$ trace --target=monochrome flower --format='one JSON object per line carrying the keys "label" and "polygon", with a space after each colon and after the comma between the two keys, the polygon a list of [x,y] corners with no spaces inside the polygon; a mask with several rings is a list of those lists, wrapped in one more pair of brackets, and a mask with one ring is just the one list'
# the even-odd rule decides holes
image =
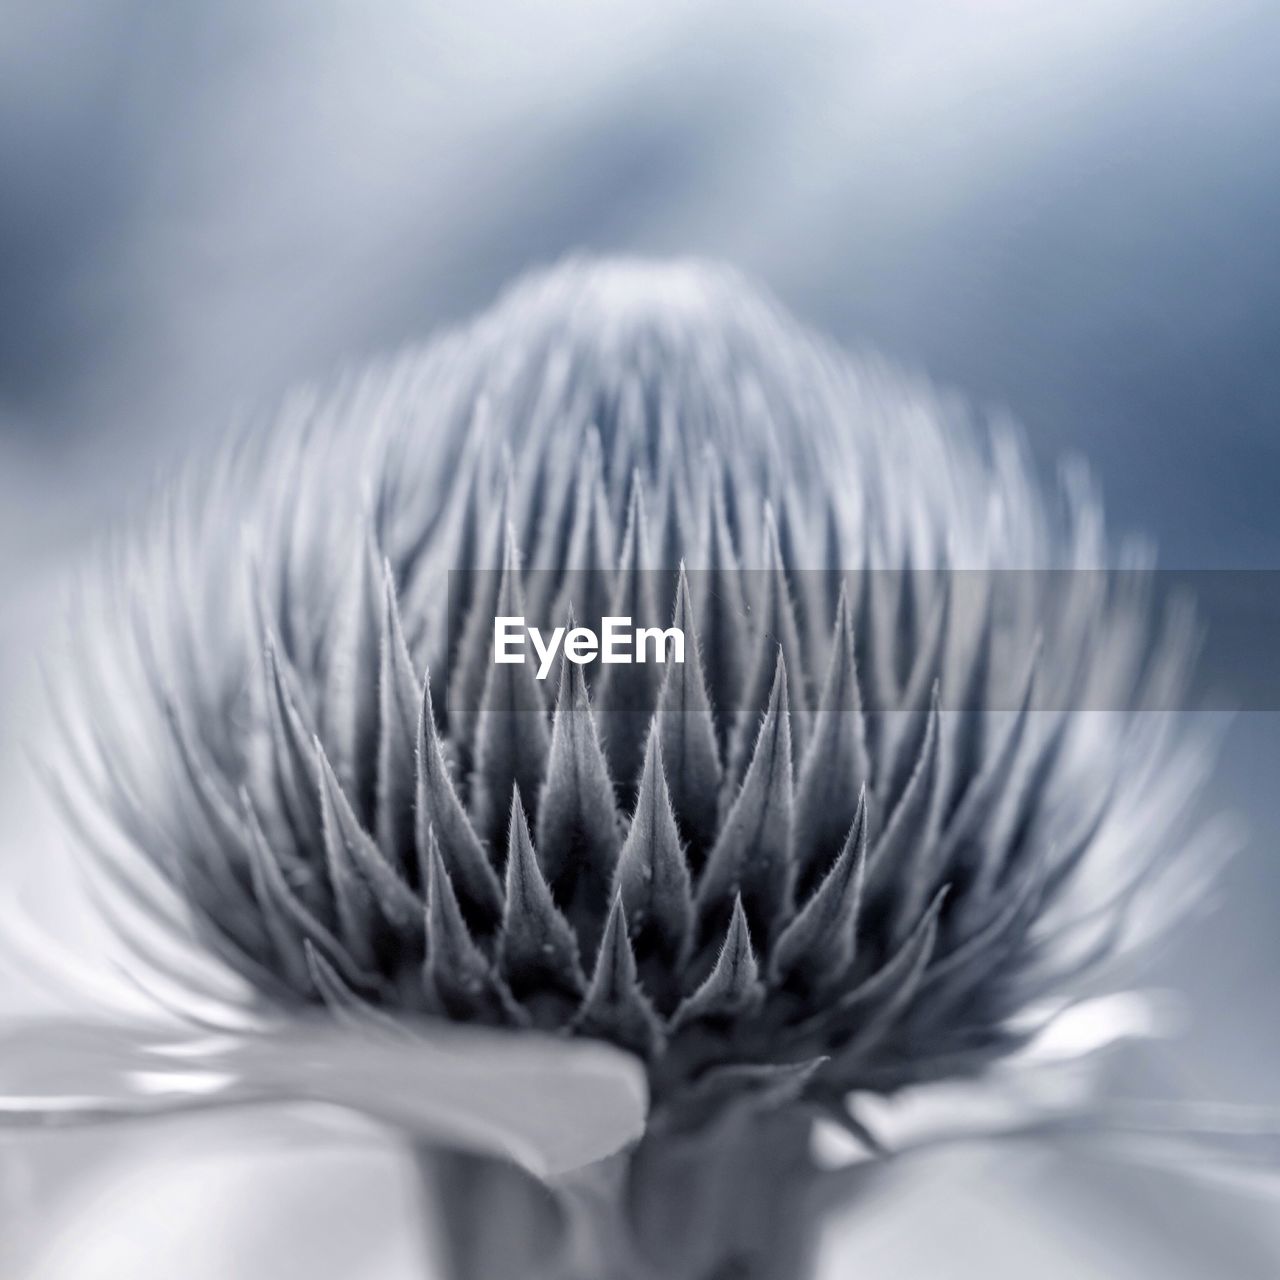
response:
{"label": "monochrome flower", "polygon": [[[1194,807],[1206,753],[1153,713],[1185,679],[1192,634],[1185,614],[1156,618],[1140,590],[1115,592],[1097,504],[1079,470],[1068,470],[1054,511],[1008,432],[981,437],[960,409],[916,380],[836,352],[729,270],[695,264],[579,261],[526,280],[472,324],[322,394],[298,395],[209,466],[192,470],[84,592],[73,680],[55,679],[76,777],[52,780],[95,851],[96,883],[145,984],[205,1018],[316,1014],[373,1039],[455,1023],[496,1029],[492,1053],[549,1037],[608,1043],[643,1066],[650,1100],[641,1142],[551,1193],[494,1156],[421,1145],[421,1166],[440,1197],[456,1276],[797,1277],[814,1247],[824,1177],[811,1148],[816,1116],[837,1121],[874,1152],[873,1101],[927,1084],[975,1079],[1021,1059],[1069,999],[1097,993],[1110,967],[1191,903],[1218,859]],[[684,662],[592,668],[561,660],[553,680],[492,660],[495,616],[598,620],[613,613],[664,621],[686,635]],[[222,971],[197,983],[191,944]]]}

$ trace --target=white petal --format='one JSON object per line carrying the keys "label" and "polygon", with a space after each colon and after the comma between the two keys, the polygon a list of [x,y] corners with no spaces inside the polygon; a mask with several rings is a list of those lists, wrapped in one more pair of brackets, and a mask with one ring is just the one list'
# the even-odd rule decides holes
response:
{"label": "white petal", "polygon": [[648,1091],[642,1065],[631,1056],[596,1042],[567,1042],[536,1035],[434,1026],[406,1028],[404,1034],[299,1020],[260,1034],[192,1037],[146,1027],[46,1021],[22,1023],[0,1030],[0,1127],[38,1128],[108,1122],[215,1109],[312,1104],[358,1114],[413,1139],[509,1157],[538,1177],[554,1177],[608,1156],[642,1135]]}

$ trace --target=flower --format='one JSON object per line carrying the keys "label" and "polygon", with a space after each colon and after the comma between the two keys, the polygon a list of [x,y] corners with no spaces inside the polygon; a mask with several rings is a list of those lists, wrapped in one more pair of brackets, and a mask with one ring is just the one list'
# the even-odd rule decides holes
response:
{"label": "flower", "polygon": [[[475,323],[327,395],[295,397],[268,431],[247,432],[212,468],[190,474],[86,594],[94,629],[66,712],[68,745],[111,833],[67,806],[94,841],[108,908],[188,936],[239,980],[193,986],[192,970],[122,919],[142,972],[187,1001],[274,1014],[317,1008],[375,1038],[447,1021],[501,1029],[492,1052],[549,1035],[607,1042],[643,1063],[652,1104],[645,1139],[553,1204],[531,1183],[519,1193],[563,1275],[798,1276],[813,1245],[813,1117],[832,1116],[875,1147],[849,1098],[978,1076],[1037,1041],[1051,996],[1088,993],[1100,970],[1187,904],[1208,864],[1186,818],[1204,751],[1133,713],[1067,714],[1082,689],[1101,707],[1179,685],[1191,651],[1184,617],[1155,625],[1142,598],[1115,598],[1099,574],[1108,554],[1095,502],[1079,472],[1067,473],[1062,518],[1051,518],[1012,438],[997,434],[985,451],[954,409],[922,385],[838,354],[729,270],[692,264],[573,262],[522,283]],[[612,611],[672,620],[688,637],[686,662],[589,672],[564,661],[551,698],[528,667],[495,665],[488,643],[494,617],[526,613],[596,620]],[[503,1258],[477,1241],[474,1204],[450,1214],[451,1266],[463,1278],[529,1274],[533,1245],[518,1239]],[[497,1202],[511,1175],[499,1161],[423,1148],[423,1170],[450,1195]],[[998,599],[991,572],[1074,569],[1061,599],[1041,574],[1014,574],[1013,608]],[[982,570],[966,608],[947,570]],[[994,689],[1014,670],[1014,696],[998,710]]]}

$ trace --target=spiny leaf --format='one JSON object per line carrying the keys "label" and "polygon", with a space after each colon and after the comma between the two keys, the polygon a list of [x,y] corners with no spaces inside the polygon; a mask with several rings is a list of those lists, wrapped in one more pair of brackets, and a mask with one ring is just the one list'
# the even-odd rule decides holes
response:
{"label": "spiny leaf", "polygon": [[911,552],[909,546],[904,551],[901,566],[896,575],[897,599],[893,630],[894,643],[889,656],[891,660],[891,675],[896,689],[901,690],[907,686],[913,670],[913,659],[921,649],[918,632],[918,611],[916,593],[917,584],[914,573]]}
{"label": "spiny leaf", "polygon": [[910,1003],[924,977],[936,945],[939,917],[948,892],[946,886],[938,892],[910,935],[884,965],[838,1002],[825,1021],[826,1032],[835,1036],[839,1052],[830,1065],[838,1077],[847,1077],[866,1053],[886,1035]]}
{"label": "spiny leaf", "polygon": [[645,402],[645,390],[638,371],[632,367],[624,373],[617,395],[612,420],[609,473],[612,479],[611,499],[617,505],[622,496],[627,479],[637,468],[638,457],[649,443],[646,434],[648,419]]}
{"label": "spiny leaf", "polygon": [[1037,659],[1034,655],[1028,666],[1017,710],[990,761],[969,788],[948,830],[941,857],[950,872],[963,871],[966,881],[966,899],[983,905],[988,900],[1003,867],[1009,831],[996,822],[997,810],[1009,792],[1014,775],[1015,760],[1024,740],[1034,684]]}
{"label": "spiny leaf", "polygon": [[[686,545],[687,531],[692,525],[684,506],[683,490],[673,467],[665,470],[665,480],[659,489],[665,498],[662,514],[658,553],[658,566],[665,574],[672,574],[696,548]],[[669,595],[664,604],[669,607],[672,601]]]}
{"label": "spiny leaf", "polygon": [[745,624],[747,616],[738,563],[725,517],[718,466],[712,458],[708,482],[711,492],[708,507],[707,556],[699,612],[699,629],[705,650],[717,658],[706,671],[708,692],[721,746],[727,742],[733,726],[746,666]]}
{"label": "spiny leaf", "polygon": [[884,664],[879,634],[879,613],[876,606],[877,576],[867,559],[858,575],[858,595],[852,630],[855,649],[855,669],[859,677],[859,688],[864,710],[864,729],[869,763],[874,772],[877,788],[881,783],[881,758],[886,729],[884,719],[887,708],[893,704],[896,691],[886,685],[882,672]]}
{"label": "spiny leaf", "polygon": [[187,781],[196,812],[183,818],[190,838],[202,854],[198,868],[185,868],[217,900],[221,910],[213,909],[212,916],[221,921],[221,929],[250,955],[261,955],[267,942],[266,932],[254,912],[246,833],[234,810],[222,794],[187,727],[180,721],[175,707],[165,704],[179,765]]}
{"label": "spiny leaf", "polygon": [[778,533],[771,505],[766,503],[764,521],[765,566],[760,576],[763,594],[757,605],[756,638],[747,676],[738,705],[736,721],[730,743],[727,776],[731,783],[737,783],[745,772],[754,747],[759,720],[768,702],[775,677],[779,652],[786,662],[794,693],[791,702],[792,736],[798,747],[806,741],[807,721],[799,639],[778,540]]}
{"label": "spiny leaf", "polygon": [[323,822],[326,860],[333,889],[343,943],[361,966],[373,969],[385,964],[393,970],[421,957],[424,940],[422,903],[361,827],[318,740],[314,743]]}
{"label": "spiny leaf", "polygon": [[792,893],[792,870],[789,847],[792,804],[791,752],[786,669],[780,650],[777,655],[773,688],[748,771],[709,858],[697,894],[700,939],[704,942],[722,930],[736,897],[740,894],[753,928],[767,951],[780,921],[789,913]]}
{"label": "spiny leaf", "polygon": [[663,753],[672,805],[677,823],[688,844],[690,864],[695,872],[700,871],[715,841],[718,820],[717,799],[720,791],[721,771],[714,723],[704,679],[699,641],[692,610],[687,575],[681,561],[672,623],[685,634],[685,662],[669,665],[661,694],[659,719]]}
{"label": "spiny leaf", "polygon": [[1044,883],[1044,864],[1037,862],[1028,865],[1017,882],[1011,883],[990,907],[988,918],[947,954],[938,958],[924,979],[922,995],[927,994],[940,1003],[961,997],[989,975],[1022,936],[1018,925],[1027,923],[1037,895]]}
{"label": "spiny leaf", "polygon": [[803,990],[818,990],[846,975],[854,956],[859,905],[867,855],[867,807],[864,787],[842,852],[819,887],[796,918],[780,936],[771,966],[775,983],[797,985]]}
{"label": "spiny leaf", "polygon": [[598,431],[593,427],[587,432],[584,450],[576,478],[576,507],[567,560],[563,566],[565,583],[554,613],[554,617],[564,617],[572,610],[586,627],[599,634],[602,620],[609,608],[616,553],[604,482],[602,450]]}
{"label": "spiny leaf", "polygon": [[252,810],[248,796],[246,792],[242,796],[251,848],[250,866],[254,892],[263,923],[271,942],[278,970],[293,990],[303,996],[310,994],[313,984],[305,948],[306,936],[299,933],[296,916],[286,906],[285,899],[291,896]]}
{"label": "spiny leaf", "polygon": [[432,840],[438,838],[452,884],[457,886],[462,913],[470,927],[486,937],[496,931],[501,919],[503,903],[502,888],[450,778],[435,725],[429,679],[425,682],[417,730],[415,823],[418,854],[424,860]]}
{"label": "spiny leaf", "polygon": [[678,989],[679,974],[685,962],[691,938],[693,912],[690,877],[682,852],[664,775],[660,734],[656,723],[649,736],[638,800],[617,866],[614,888],[624,904],[632,939],[645,974],[646,984],[662,1007],[669,1007]]}
{"label": "spiny leaf", "polygon": [[798,780],[795,811],[794,842],[798,893],[804,897],[827,871],[854,819],[859,796],[869,779],[861,700],[854,658],[854,644],[849,607],[843,588],[838,599],[830,660],[811,735]]}
{"label": "spiny leaf", "polygon": [[1011,785],[1015,797],[1006,820],[1002,821],[1001,829],[1007,851],[1007,864],[1014,867],[1026,856],[1035,856],[1035,851],[1041,847],[1036,837],[1040,824],[1052,809],[1053,801],[1052,777],[1068,738],[1072,718],[1068,712],[1061,711],[1055,714],[1052,725],[1041,736],[1022,774]]}
{"label": "spiny leaf", "polygon": [[419,874],[415,856],[414,813],[416,786],[415,748],[421,695],[403,633],[389,564],[384,571],[382,623],[379,676],[380,703],[375,832],[379,847],[405,879],[410,881]]}
{"label": "spiny leaf", "polygon": [[506,876],[506,904],[498,951],[500,970],[517,999],[529,1007],[537,1022],[555,1025],[572,1007],[576,1009],[585,988],[575,933],[556,906],[533,849],[526,818],[517,787],[513,795]]}
{"label": "spiny leaf", "polygon": [[427,992],[452,1017],[493,1025],[519,1025],[526,1020],[506,986],[474,941],[464,919],[433,830],[428,828],[426,848],[427,930],[428,940],[424,976]]}
{"label": "spiny leaf", "polygon": [[[778,571],[783,574],[788,590],[792,597],[797,627],[797,636],[807,634],[805,626],[810,620],[801,607],[802,598],[797,590],[798,571],[807,566],[802,565],[803,554],[796,540],[793,525],[793,510],[790,499],[793,495],[784,491],[781,496],[765,503],[765,538],[767,555],[770,538],[768,525],[772,525],[778,553],[777,560]],[[829,624],[827,620],[818,625],[824,630]]]}
{"label": "spiny leaf", "polygon": [[598,738],[581,665],[567,660],[563,665],[553,725],[548,768],[538,812],[537,836],[542,865],[554,897],[561,903],[587,954],[599,943],[601,923],[607,911],[621,839],[613,789]]}
{"label": "spiny leaf", "polygon": [[[501,590],[508,584],[506,570],[514,540],[510,520],[511,497],[509,483],[498,490],[487,529],[484,548],[476,564],[463,563],[450,589],[449,610],[462,609],[461,600],[469,601],[459,619],[450,619],[450,625],[456,627],[449,685],[448,717],[455,741],[464,754],[464,765],[473,764],[478,723],[487,687],[493,676],[493,619],[505,611],[499,605]],[[505,823],[505,792],[500,798],[499,824]]]}
{"label": "spiny leaf", "polygon": [[[536,798],[547,765],[548,737],[543,700],[532,666],[526,663],[499,663],[492,661],[492,631],[484,651],[490,658],[477,723],[471,805],[477,830],[494,851],[505,851],[507,807],[513,786]],[[513,537],[509,532],[501,586],[495,608],[495,616],[521,616],[525,612],[519,578],[519,560]]]}
{"label": "spiny leaf", "polygon": [[547,474],[543,484],[548,497],[537,524],[536,542],[531,545],[530,564],[537,568],[527,582],[529,616],[540,620],[564,616],[556,612],[559,592],[563,584],[558,570],[566,565],[576,509],[577,478],[580,468],[580,449],[551,450],[543,462]]}
{"label": "spiny leaf", "polygon": [[924,642],[916,656],[909,680],[902,694],[902,714],[895,734],[886,742],[887,752],[880,795],[887,809],[892,809],[899,801],[920,757],[933,705],[931,694],[938,686],[949,611],[949,593],[945,578],[941,596],[935,603]]}
{"label": "spiny leaf", "polygon": [[[452,615],[447,621],[454,644],[458,643],[472,603],[472,591],[476,583],[476,576],[465,571],[481,566],[481,542],[484,523],[483,512],[490,499],[487,489],[483,447],[477,444],[472,448],[465,482],[454,490],[456,511],[449,540],[450,552],[447,562],[460,572],[450,588],[448,605]],[[400,559],[407,571],[413,569],[427,548],[424,525],[423,535]],[[478,429],[472,441],[483,432],[485,423],[472,422]],[[447,656],[451,661],[456,653],[450,652]]]}
{"label": "spiny leaf", "polygon": [[[651,655],[635,652],[630,663],[618,663],[608,666],[600,678],[595,710],[612,776],[632,796],[642,764],[643,735],[657,701],[663,667],[655,660],[640,661]],[[610,606],[610,616],[630,618],[635,628],[656,626],[658,618],[648,563],[648,534],[641,478],[634,474],[620,565]]]}
{"label": "spiny leaf", "polygon": [[658,1018],[638,982],[636,962],[630,944],[621,895],[615,898],[607,920],[592,981],[574,1025],[580,1034],[612,1040],[647,1060],[653,1059],[661,1049],[663,1037]]}
{"label": "spiny leaf", "polygon": [[373,676],[379,667],[382,597],[380,563],[372,529],[367,529],[356,556],[354,577],[348,593],[346,625],[341,643],[333,659],[331,704],[334,710],[333,735],[337,768],[358,820],[371,825],[375,815],[379,709],[378,688]]}
{"label": "spiny leaf", "polygon": [[[674,465],[668,463],[660,471],[659,489],[664,498],[657,554],[657,562],[660,572],[658,580],[663,590],[658,604],[667,617],[674,606],[678,567],[685,564],[687,558],[696,554],[698,549],[691,538],[698,525],[689,513],[688,476],[677,472]],[[689,615],[691,620],[694,612],[690,606]]]}
{"label": "spiny leaf", "polygon": [[936,794],[938,775],[939,723],[938,692],[935,686],[924,739],[916,766],[875,850],[869,868],[869,886],[874,907],[887,919],[889,940],[896,945],[909,932],[931,891],[936,852]]}
{"label": "spiny leaf", "polygon": [[699,1021],[714,1019],[734,1019],[747,1016],[758,1008],[763,998],[763,990],[759,981],[759,967],[752,947],[750,928],[742,900],[739,896],[734,901],[729,925],[716,963],[710,974],[698,989],[681,1004],[672,1022],[673,1029],[678,1029]]}
{"label": "spiny leaf", "polygon": [[[816,679],[829,665],[830,653],[829,644],[841,597],[847,594],[848,585],[840,530],[833,502],[823,501],[820,513],[808,515],[808,525],[813,531],[812,539],[800,537],[791,551],[783,541],[783,553],[789,570],[793,571],[798,623],[806,668]],[[789,492],[784,508],[788,522],[780,527],[780,535],[788,527],[806,527],[805,515],[812,503],[811,495]],[[846,601],[852,630],[852,610]]]}
{"label": "spiny leaf", "polygon": [[[981,769],[986,744],[987,700],[990,675],[990,657],[994,619],[994,593],[987,585],[982,605],[981,621],[967,654],[962,656],[962,677],[958,685],[961,691],[956,727],[950,736],[950,749],[948,753],[946,795],[943,807],[943,821],[949,823]],[[984,580],[987,575],[976,575]]]}
{"label": "spiny leaf", "polygon": [[[263,904],[269,902],[271,914],[291,923],[298,942],[311,942],[341,974],[349,985],[368,990],[377,983],[371,969],[361,967],[348,949],[321,920],[316,917],[289,884],[276,855],[266,841],[247,793],[242,791],[242,803],[249,832],[255,887]],[[286,927],[281,924],[282,945],[289,945]],[[305,953],[301,958],[305,967]]]}
{"label": "spiny leaf", "polygon": [[399,1040],[409,1036],[408,1030],[394,1018],[363,998],[345,982],[314,945],[309,940],[303,943],[305,959],[313,988],[317,991],[328,1010],[341,1022],[355,1030],[365,1032],[374,1031],[380,1035],[389,1035]]}
{"label": "spiny leaf", "polygon": [[303,848],[318,846],[322,839],[321,820],[309,746],[315,731],[305,719],[300,701],[291,690],[288,669],[272,635],[269,631],[264,640],[264,690],[268,732],[267,746],[268,772],[275,780],[274,790],[285,813],[297,846]]}

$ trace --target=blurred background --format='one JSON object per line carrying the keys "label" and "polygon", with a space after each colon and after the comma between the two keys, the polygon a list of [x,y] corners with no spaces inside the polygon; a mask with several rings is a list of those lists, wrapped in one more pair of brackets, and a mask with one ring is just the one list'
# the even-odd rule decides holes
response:
{"label": "blurred background", "polygon": [[[1280,76],[1280,8],[1268,0],[906,0],[839,3],[435,4],[304,0],[158,6],[139,0],[5,0],[0,7],[0,882],[48,858],[21,749],[39,705],[35,661],[66,572],[97,532],[133,512],[170,459],[284,389],[408,343],[486,304],[511,276],[576,249],[721,256],[757,275],[802,318],[856,348],[874,349],[995,413],[1016,417],[1046,475],[1063,453],[1083,454],[1099,476],[1113,528],[1150,533],[1169,568],[1280,568]],[[61,1277],[151,1275],[141,1260],[203,1251],[182,1275],[414,1275],[416,1258],[398,1165],[384,1153],[310,1154],[307,1172],[343,1210],[279,1255],[259,1220],[229,1271],[214,1203],[267,1205],[279,1221],[318,1211],[259,1124],[240,1137],[206,1125],[161,1137],[0,1144],[0,1254],[2,1275]],[[855,1257],[860,1277],[1280,1275],[1280,1235],[1262,1203],[1165,1178],[1000,1154],[963,1155],[899,1176],[833,1243],[833,1278]],[[1197,1095],[1280,1104],[1280,936],[1273,924],[1280,899],[1280,715],[1244,709],[1229,725],[1212,796],[1242,817],[1248,835],[1212,913],[1185,926],[1157,958],[1151,980],[1187,995],[1185,1034],[1148,1071],[1166,1087]],[[150,1216],[131,1233],[108,1230],[142,1205]],[[350,1262],[377,1237],[380,1271]],[[7,982],[0,1010],[29,1000],[22,983]]]}

